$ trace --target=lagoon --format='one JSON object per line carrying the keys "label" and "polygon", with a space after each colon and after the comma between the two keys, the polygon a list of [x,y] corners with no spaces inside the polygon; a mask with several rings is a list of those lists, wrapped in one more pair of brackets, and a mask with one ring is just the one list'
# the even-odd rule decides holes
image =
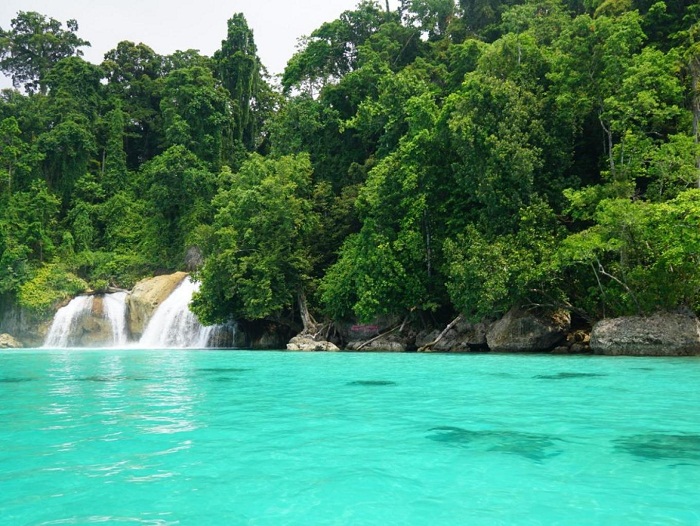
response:
{"label": "lagoon", "polygon": [[700,524],[700,358],[652,358],[534,355],[439,355],[375,353],[308,353],[193,350],[42,349],[0,352],[0,523],[13,525],[108,524],[196,525],[201,524],[403,524],[484,524]]}

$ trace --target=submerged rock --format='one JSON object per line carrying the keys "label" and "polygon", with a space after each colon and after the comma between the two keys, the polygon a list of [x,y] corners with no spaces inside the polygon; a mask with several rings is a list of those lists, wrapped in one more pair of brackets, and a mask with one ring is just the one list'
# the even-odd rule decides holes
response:
{"label": "submerged rock", "polygon": [[14,349],[23,347],[22,343],[9,334],[5,333],[0,335],[0,348],[5,349]]}
{"label": "submerged rock", "polygon": [[541,461],[558,454],[562,452],[558,444],[561,440],[552,436],[518,431],[502,430],[473,430],[450,426],[440,426],[428,430],[431,434],[427,436],[428,439],[454,446],[489,452],[496,452],[521,456],[534,461]]}
{"label": "submerged rock", "polygon": [[173,274],[157,276],[153,278],[143,280],[137,283],[127,297],[127,324],[129,332],[134,338],[140,337],[152,315],[160,304],[167,299],[170,295],[187,276],[186,272],[178,272]]}
{"label": "submerged rock", "polygon": [[630,436],[614,440],[616,450],[627,453],[646,460],[681,460],[700,461],[700,435],[680,433],[674,434],[653,433]]}
{"label": "submerged rock", "polygon": [[694,315],[678,313],[658,313],[648,317],[636,316],[602,320],[594,325],[591,335],[590,345],[595,354],[609,355],[666,356],[677,356],[700,355],[700,323]]}
{"label": "submerged rock", "polygon": [[334,344],[324,340],[317,341],[311,335],[298,335],[293,337],[286,346],[287,350],[294,351],[337,351],[340,349]]}
{"label": "submerged rock", "polygon": [[496,352],[541,352],[551,350],[564,340],[571,324],[571,318],[567,312],[561,311],[538,313],[513,308],[505,316],[490,327],[486,335],[487,344],[490,350]]}

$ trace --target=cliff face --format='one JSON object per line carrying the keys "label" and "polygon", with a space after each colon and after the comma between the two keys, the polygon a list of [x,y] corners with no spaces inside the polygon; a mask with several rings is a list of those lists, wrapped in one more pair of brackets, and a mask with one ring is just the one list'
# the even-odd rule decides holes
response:
{"label": "cliff face", "polygon": [[137,283],[126,299],[127,305],[127,325],[129,333],[133,339],[138,339],[142,335],[146,325],[156,309],[177,287],[186,277],[188,273],[182,272],[172,274],[159,276],[143,280]]}
{"label": "cliff face", "polygon": [[0,333],[6,333],[11,335],[25,346],[32,347],[42,346],[46,334],[51,323],[53,313],[46,317],[41,317],[17,306],[14,302],[7,298],[0,298]]}

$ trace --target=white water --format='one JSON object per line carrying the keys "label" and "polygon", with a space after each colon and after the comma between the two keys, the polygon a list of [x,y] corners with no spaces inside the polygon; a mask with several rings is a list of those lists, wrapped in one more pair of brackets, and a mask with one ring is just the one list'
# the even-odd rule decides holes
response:
{"label": "white water", "polygon": [[188,276],[156,310],[149,322],[139,342],[139,347],[150,348],[205,348],[215,326],[202,326],[196,317],[189,309],[193,293],[199,289],[199,283],[192,281]]}
{"label": "white water", "polygon": [[63,348],[68,347],[70,335],[73,329],[83,313],[91,311],[93,302],[93,296],[77,296],[67,305],[58,310],[45,340],[44,347],[55,348]]}
{"label": "white water", "polygon": [[122,347],[127,344],[126,311],[126,292],[116,292],[118,293],[106,294],[103,298],[103,305],[104,313],[111,325],[112,329],[112,346]]}

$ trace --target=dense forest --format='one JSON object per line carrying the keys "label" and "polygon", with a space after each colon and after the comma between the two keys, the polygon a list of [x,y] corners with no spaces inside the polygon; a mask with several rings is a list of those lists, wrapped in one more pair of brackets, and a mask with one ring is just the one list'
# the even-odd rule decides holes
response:
{"label": "dense forest", "polygon": [[272,319],[307,325],[315,320],[371,320],[384,314],[444,323],[459,314],[472,320],[499,315],[514,305],[564,307],[586,320],[681,307],[700,311],[700,4],[693,0],[402,0],[398,10],[367,0],[303,37],[280,79],[272,79],[258,58],[253,33],[242,14],[233,14],[220,48],[210,58],[190,49],[161,57],[144,43],[120,42],[97,66],[83,60],[77,21],[60,22],[35,12],[19,12],[9,27],[0,29],[0,68],[18,88],[0,94],[0,295],[27,309],[46,314],[60,301],[88,289],[128,288],[143,277],[175,270],[190,270],[203,283],[192,307],[204,323]]}

